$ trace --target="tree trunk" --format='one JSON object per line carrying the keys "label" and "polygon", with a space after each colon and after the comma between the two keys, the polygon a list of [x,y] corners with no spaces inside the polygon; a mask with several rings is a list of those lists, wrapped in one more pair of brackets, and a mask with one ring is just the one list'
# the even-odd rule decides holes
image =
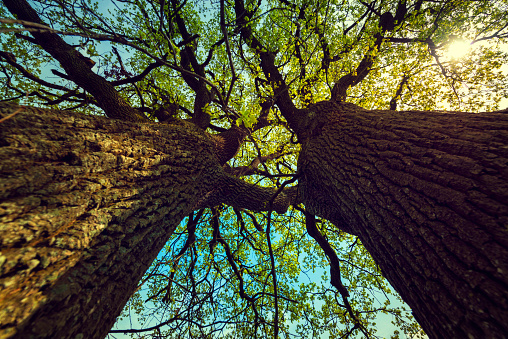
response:
{"label": "tree trunk", "polygon": [[[146,124],[140,125],[76,113],[25,108],[17,115],[0,123],[0,289],[0,338],[100,338],[105,336],[136,287],[137,283],[181,220],[217,185],[222,170],[213,151],[213,144],[206,134],[187,122],[176,125]],[[12,113],[18,107],[1,105],[1,113]]]}
{"label": "tree trunk", "polygon": [[508,116],[501,113],[472,114],[468,113],[368,111],[351,104],[337,104],[322,102],[310,107],[307,112],[315,118],[315,128],[306,135],[299,160],[299,186],[306,208],[312,213],[328,219],[344,230],[358,236],[392,285],[413,310],[414,315],[430,338],[504,338],[508,332]]}
{"label": "tree trunk", "polygon": [[[0,293],[0,338],[100,338],[106,335],[129,298],[135,290],[140,279],[182,219],[195,209],[222,203],[255,211],[263,211],[271,207],[279,213],[285,213],[293,195],[280,194],[274,199],[275,190],[250,184],[225,173],[218,161],[225,161],[226,154],[234,155],[225,134],[214,138],[193,124],[177,120],[170,124],[138,124],[70,112],[39,109],[0,104],[0,116],[5,115],[0,124]],[[233,142],[238,143],[238,136],[233,134]]]}

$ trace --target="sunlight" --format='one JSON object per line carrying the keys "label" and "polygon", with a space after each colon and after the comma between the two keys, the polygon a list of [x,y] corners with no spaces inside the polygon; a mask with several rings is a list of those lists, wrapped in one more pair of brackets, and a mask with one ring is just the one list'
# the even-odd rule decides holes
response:
{"label": "sunlight", "polygon": [[465,41],[461,40],[458,40],[453,42],[448,46],[448,50],[447,52],[449,57],[453,59],[457,59],[461,58],[467,54],[471,49],[471,44]]}

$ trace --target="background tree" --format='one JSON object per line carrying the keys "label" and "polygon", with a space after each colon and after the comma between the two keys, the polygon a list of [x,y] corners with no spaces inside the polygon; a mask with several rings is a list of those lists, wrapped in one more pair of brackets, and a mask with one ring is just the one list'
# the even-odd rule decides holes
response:
{"label": "background tree", "polygon": [[[6,306],[1,322],[5,335],[103,337],[168,237],[174,236],[139,284],[150,289],[133,297],[130,306],[143,315],[141,297],[153,303],[163,317],[159,325],[137,331],[170,336],[318,336],[325,331],[337,336],[373,336],[375,312],[391,312],[404,332],[416,334],[419,328],[397,308],[373,302],[377,293],[390,293],[381,271],[412,309],[418,321],[430,337],[500,337],[507,329],[507,253],[506,114],[368,111],[364,109],[435,109],[494,110],[506,93],[506,79],[499,69],[507,57],[496,45],[507,38],[506,2],[500,1],[389,1],[287,2],[117,1],[108,10],[92,2],[3,1],[2,18],[12,13],[19,22],[4,20],[1,59],[6,102],[30,97],[31,104],[55,105],[84,112],[100,109],[109,119],[58,111],[37,114],[37,110],[3,106],[10,116],[2,122],[3,190],[2,201],[2,298]],[[304,270],[328,266],[332,290],[319,284],[295,285]],[[443,51],[462,39],[482,46],[458,60]],[[176,227],[187,214],[186,223]]]}

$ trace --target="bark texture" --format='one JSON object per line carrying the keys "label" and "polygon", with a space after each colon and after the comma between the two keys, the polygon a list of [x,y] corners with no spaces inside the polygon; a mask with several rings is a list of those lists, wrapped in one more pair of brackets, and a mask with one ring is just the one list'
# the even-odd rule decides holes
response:
{"label": "bark texture", "polygon": [[300,192],[308,211],[333,221],[337,226],[359,237],[390,282],[412,309],[415,316],[430,338],[504,338],[508,329],[508,115],[500,113],[462,113],[367,111],[350,104],[323,102],[310,107],[307,112],[315,118],[314,128],[305,135],[299,160]]}
{"label": "bark texture", "polygon": [[[133,124],[107,119],[60,111],[46,111],[42,114],[31,108],[25,108],[21,113],[1,123],[0,146],[0,225],[0,337],[95,338],[104,337],[135,288],[139,280],[180,221],[191,212],[199,200],[217,184],[221,169],[214,154],[212,141],[188,122],[177,125]],[[2,112],[12,112],[18,108],[3,105]]]}
{"label": "bark texture", "polygon": [[[105,336],[119,313],[136,287],[138,281],[181,220],[192,211],[198,200],[216,184],[220,169],[209,138],[189,124],[173,125],[138,125],[107,119],[66,112],[46,111],[42,114],[31,108],[24,108],[22,112],[2,123],[0,138],[1,177],[0,192],[0,301],[0,337],[29,338],[100,338]],[[2,106],[2,111],[14,111],[17,107]]]}
{"label": "bark texture", "polygon": [[[195,125],[184,121],[175,121],[171,124],[138,124],[64,111],[46,110],[0,104],[0,112],[6,119],[0,123],[0,274],[0,338],[101,338],[106,335],[125,304],[136,288],[139,280],[182,219],[192,211],[207,202],[207,206],[223,203],[259,211],[268,209],[276,191],[246,183],[225,173],[219,162],[223,157],[224,150],[215,148],[217,141]],[[273,209],[284,214],[289,204],[289,196],[281,193],[274,201]]]}

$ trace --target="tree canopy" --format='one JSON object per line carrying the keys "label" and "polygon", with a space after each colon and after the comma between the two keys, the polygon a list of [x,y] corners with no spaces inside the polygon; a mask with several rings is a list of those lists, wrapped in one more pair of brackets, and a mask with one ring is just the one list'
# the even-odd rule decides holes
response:
{"label": "tree canopy", "polygon": [[[297,161],[301,146],[297,136],[304,135],[299,123],[283,113],[289,110],[297,111],[322,100],[353,103],[368,109],[389,110],[455,110],[475,112],[499,110],[502,100],[508,98],[506,73],[502,68],[507,62],[508,1],[398,0],[329,0],[205,1],[199,0],[23,1],[4,1],[0,9],[0,56],[2,100],[106,115],[113,119],[164,124],[180,120],[190,121],[209,134],[225,152],[221,162],[226,172],[247,182],[281,191],[294,186],[298,178]],[[379,314],[389,314],[397,330],[409,337],[421,336],[422,330],[386,280],[358,238],[321,217],[312,222],[305,207],[296,201],[284,215],[273,198],[263,211],[206,201],[183,221],[140,282],[120,318],[134,317],[143,328],[112,330],[111,338],[123,331],[137,336],[196,337],[323,337],[375,337]],[[333,270],[340,268],[341,281],[333,281]],[[468,49],[465,55],[457,54],[462,42]]]}

